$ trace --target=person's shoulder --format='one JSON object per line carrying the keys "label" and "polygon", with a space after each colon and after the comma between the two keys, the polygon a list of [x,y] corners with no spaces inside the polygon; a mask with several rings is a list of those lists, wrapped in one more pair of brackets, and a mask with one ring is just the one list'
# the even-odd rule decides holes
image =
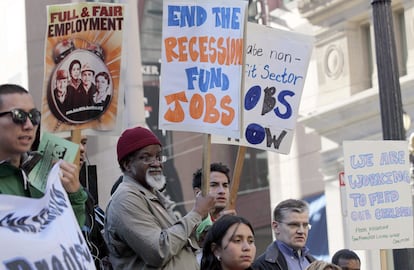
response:
{"label": "person's shoulder", "polygon": [[[252,265],[256,267],[263,266],[269,263],[266,259],[266,254],[267,254],[265,250],[263,253],[258,256],[255,260]],[[264,269],[263,267],[259,267],[261,268],[257,268],[260,269]]]}
{"label": "person's shoulder", "polygon": [[133,183],[129,183],[124,181],[119,184],[119,185],[116,189],[116,191],[112,194],[111,199],[111,201],[117,204],[119,203],[122,204],[129,203],[132,201],[141,201],[146,200],[147,197],[155,196],[153,194],[149,194],[149,195],[144,191],[146,190],[141,189],[140,186]]}
{"label": "person's shoulder", "polygon": [[313,262],[317,260],[313,255],[309,254],[308,253],[305,257],[307,258],[309,262]]}
{"label": "person's shoulder", "polygon": [[276,261],[268,261],[266,258],[266,253],[262,253],[260,256],[255,259],[251,266],[251,269],[260,270],[268,270],[266,269],[273,270],[280,270],[278,266],[276,265]]}
{"label": "person's shoulder", "polygon": [[[280,258],[280,252],[275,241],[268,245],[265,251],[257,257],[253,264],[255,267],[262,266],[259,269],[273,269],[273,266],[270,268],[268,268],[270,263],[272,265],[276,264],[278,260],[283,260],[283,258]],[[266,265],[268,266],[266,267],[262,267]],[[278,269],[280,268],[275,268]]]}

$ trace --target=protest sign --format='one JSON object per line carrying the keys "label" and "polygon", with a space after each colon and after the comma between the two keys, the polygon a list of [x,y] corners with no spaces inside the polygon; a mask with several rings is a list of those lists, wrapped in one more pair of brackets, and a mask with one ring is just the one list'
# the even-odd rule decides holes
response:
{"label": "protest sign", "polygon": [[50,133],[44,132],[39,145],[38,152],[42,155],[41,159],[29,173],[29,179],[30,183],[40,191],[44,192],[47,182],[47,177],[54,163],[61,159],[73,163],[79,150],[79,144],[74,143],[65,139],[58,137]]}
{"label": "protest sign", "polygon": [[245,59],[244,91],[242,103],[243,107],[243,131],[241,140],[216,136],[212,136],[212,142],[246,146],[264,150],[288,154],[291,146],[301,97],[313,46],[313,38],[307,35],[276,29],[253,23],[247,23]]}
{"label": "protest sign", "polygon": [[2,248],[0,254],[0,269],[95,269],[94,261],[81,232],[66,192],[63,188],[59,176],[60,169],[58,162],[53,168],[48,177],[47,185],[45,195],[41,198],[36,199],[10,195],[0,195],[0,236]]}
{"label": "protest sign", "polygon": [[410,168],[407,141],[390,141],[345,141],[343,145],[344,151],[344,167],[345,171],[344,182],[346,189],[346,210],[348,226],[350,249],[389,249],[410,248],[414,247],[413,226],[413,204],[412,200]]}
{"label": "protest sign", "polygon": [[122,40],[122,34],[124,26],[124,6],[119,4],[91,3],[73,3],[75,4],[55,5],[47,6],[47,24],[45,54],[45,66],[42,105],[42,129],[49,132],[56,132],[89,128],[97,130],[111,130],[115,128],[118,109],[118,98],[121,94],[119,89]]}
{"label": "protest sign", "polygon": [[240,102],[241,92],[244,38],[243,37],[245,27],[247,2],[238,0],[230,1],[205,0],[207,1],[165,0],[163,6],[162,61],[161,66],[159,127],[163,129],[198,132],[212,134],[216,134],[238,138],[240,137]]}

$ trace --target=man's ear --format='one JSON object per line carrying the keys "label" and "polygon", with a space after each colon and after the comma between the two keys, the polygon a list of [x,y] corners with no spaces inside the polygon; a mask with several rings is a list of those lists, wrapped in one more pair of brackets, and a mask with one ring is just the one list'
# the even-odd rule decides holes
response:
{"label": "man's ear", "polygon": [[130,165],[129,167],[130,161],[129,163],[128,159],[126,159],[122,161],[121,164],[121,165],[124,170],[125,171],[127,171],[127,173],[130,169]]}
{"label": "man's ear", "polygon": [[280,226],[279,222],[275,221],[272,221],[272,227],[275,234],[278,235],[280,231],[279,226],[280,228]]}

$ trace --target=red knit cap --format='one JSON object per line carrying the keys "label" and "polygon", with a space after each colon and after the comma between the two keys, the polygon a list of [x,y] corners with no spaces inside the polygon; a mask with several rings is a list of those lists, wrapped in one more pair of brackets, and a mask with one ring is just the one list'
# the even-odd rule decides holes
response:
{"label": "red knit cap", "polygon": [[159,140],[153,133],[153,132],[148,129],[141,127],[137,127],[128,129],[123,132],[118,140],[117,146],[117,150],[118,162],[120,161],[129,154],[150,145],[154,145],[158,144],[158,145],[162,146]]}

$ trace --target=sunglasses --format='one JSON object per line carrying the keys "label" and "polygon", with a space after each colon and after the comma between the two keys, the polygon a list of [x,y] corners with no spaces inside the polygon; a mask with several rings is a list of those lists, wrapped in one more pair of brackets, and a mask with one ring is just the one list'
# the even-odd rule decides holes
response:
{"label": "sunglasses", "polygon": [[29,118],[33,125],[39,125],[41,120],[41,113],[37,109],[33,109],[28,112],[25,111],[21,109],[12,109],[12,110],[4,112],[0,112],[0,117],[9,114],[11,114],[12,118],[12,121],[17,124],[22,124],[26,123],[27,119],[28,118]]}

